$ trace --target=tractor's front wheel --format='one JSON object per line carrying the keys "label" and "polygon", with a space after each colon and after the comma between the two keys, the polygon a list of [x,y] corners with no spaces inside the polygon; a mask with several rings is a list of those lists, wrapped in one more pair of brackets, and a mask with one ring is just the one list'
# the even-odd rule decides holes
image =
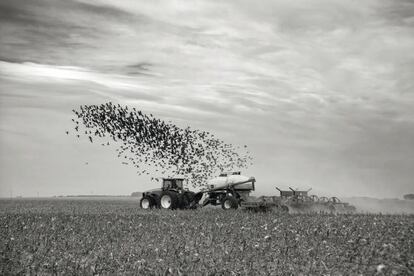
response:
{"label": "tractor's front wheel", "polygon": [[235,197],[231,196],[226,196],[222,202],[222,208],[225,210],[233,209],[237,209],[239,204],[237,199]]}
{"label": "tractor's front wheel", "polygon": [[140,207],[143,209],[149,209],[153,208],[155,204],[154,203],[151,197],[145,196],[140,200]]}
{"label": "tractor's front wheel", "polygon": [[166,191],[161,196],[160,201],[160,205],[162,209],[175,209],[180,206],[178,206],[178,198],[176,194],[172,192]]}

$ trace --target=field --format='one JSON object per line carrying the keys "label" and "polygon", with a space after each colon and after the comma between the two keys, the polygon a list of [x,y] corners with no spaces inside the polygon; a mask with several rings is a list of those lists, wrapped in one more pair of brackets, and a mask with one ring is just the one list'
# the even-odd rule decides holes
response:
{"label": "field", "polygon": [[400,275],[414,275],[414,215],[316,215],[265,213],[250,213],[239,210],[225,211],[214,208],[190,211],[169,211],[159,210],[143,211],[139,209],[137,200],[102,199],[98,200],[82,199],[21,199],[17,200],[0,200],[0,274],[109,274],[120,273],[148,275],[195,275],[204,274],[227,275],[355,275],[359,274]]}

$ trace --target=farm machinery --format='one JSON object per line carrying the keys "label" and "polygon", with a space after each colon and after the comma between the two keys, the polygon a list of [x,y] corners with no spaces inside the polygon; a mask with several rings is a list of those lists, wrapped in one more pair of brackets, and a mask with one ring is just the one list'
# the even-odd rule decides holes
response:
{"label": "farm machinery", "polygon": [[258,198],[258,199],[241,202],[241,207],[250,210],[259,211],[257,210],[265,211],[270,209],[274,209],[282,212],[297,213],[327,212],[330,213],[351,213],[356,211],[356,208],[348,203],[342,202],[336,197],[326,198],[328,197],[319,197],[315,195],[310,195],[308,194],[311,189],[307,190],[300,190],[289,188],[289,190],[282,190],[277,187],[276,188],[281,194],[278,196],[263,196]]}
{"label": "farm machinery", "polygon": [[[223,209],[237,209],[242,201],[248,200],[250,192],[254,190],[255,178],[243,176],[238,172],[223,173],[207,182],[207,186],[201,191],[196,193],[184,188],[183,185],[185,179],[181,178],[164,178],[162,181],[162,188],[151,190],[143,193],[140,203],[141,208],[146,209],[156,208],[169,209],[194,209],[200,206],[212,205],[214,206],[221,205]],[[205,197],[204,201],[200,205],[200,200]]]}
{"label": "farm machinery", "polygon": [[185,178],[164,178],[162,181],[162,187],[159,189],[154,189],[143,193],[142,197],[140,201],[140,205],[142,209],[162,208],[165,209],[194,209],[198,207],[198,203],[204,194],[200,193],[196,193],[188,190],[183,187],[184,182]]}
{"label": "farm machinery", "polygon": [[[167,178],[163,179],[161,188],[148,191],[143,193],[140,203],[141,208],[146,209],[156,208],[167,209],[194,209],[208,205],[217,206],[221,206],[224,210],[240,208],[248,210],[260,211],[275,210],[283,212],[300,213],[317,212],[346,213],[355,212],[355,207],[341,201],[336,197],[326,198],[308,194],[311,189],[307,190],[300,190],[289,188],[289,190],[282,190],[276,187],[280,194],[279,196],[262,196],[258,198],[251,197],[250,193],[255,190],[255,178],[244,176],[239,172],[221,173],[219,176],[208,181],[206,187],[199,192],[193,192],[183,188],[184,178]],[[200,202],[204,197],[204,201]]]}
{"label": "farm machinery", "polygon": [[201,206],[211,205],[215,206],[220,205],[224,209],[237,209],[240,205],[240,203],[248,200],[250,193],[255,190],[255,177],[250,177],[244,176],[239,172],[233,172],[229,173],[223,173],[219,175],[219,177],[214,178],[208,181],[207,186],[204,192],[207,195]]}

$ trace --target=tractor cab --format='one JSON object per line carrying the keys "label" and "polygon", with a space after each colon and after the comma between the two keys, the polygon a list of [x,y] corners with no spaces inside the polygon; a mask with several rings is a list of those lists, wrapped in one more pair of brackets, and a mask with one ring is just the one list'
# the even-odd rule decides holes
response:
{"label": "tractor cab", "polygon": [[163,191],[170,190],[183,190],[183,186],[184,178],[164,178],[163,181],[162,185],[162,189]]}

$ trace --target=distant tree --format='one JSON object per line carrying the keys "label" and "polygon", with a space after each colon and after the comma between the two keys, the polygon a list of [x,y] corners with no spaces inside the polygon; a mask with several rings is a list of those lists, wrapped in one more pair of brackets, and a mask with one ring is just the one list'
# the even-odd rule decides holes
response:
{"label": "distant tree", "polygon": [[406,194],[402,197],[406,200],[414,200],[414,194]]}
{"label": "distant tree", "polygon": [[142,193],[140,192],[133,192],[132,194],[131,192],[131,197],[141,197],[142,195]]}

